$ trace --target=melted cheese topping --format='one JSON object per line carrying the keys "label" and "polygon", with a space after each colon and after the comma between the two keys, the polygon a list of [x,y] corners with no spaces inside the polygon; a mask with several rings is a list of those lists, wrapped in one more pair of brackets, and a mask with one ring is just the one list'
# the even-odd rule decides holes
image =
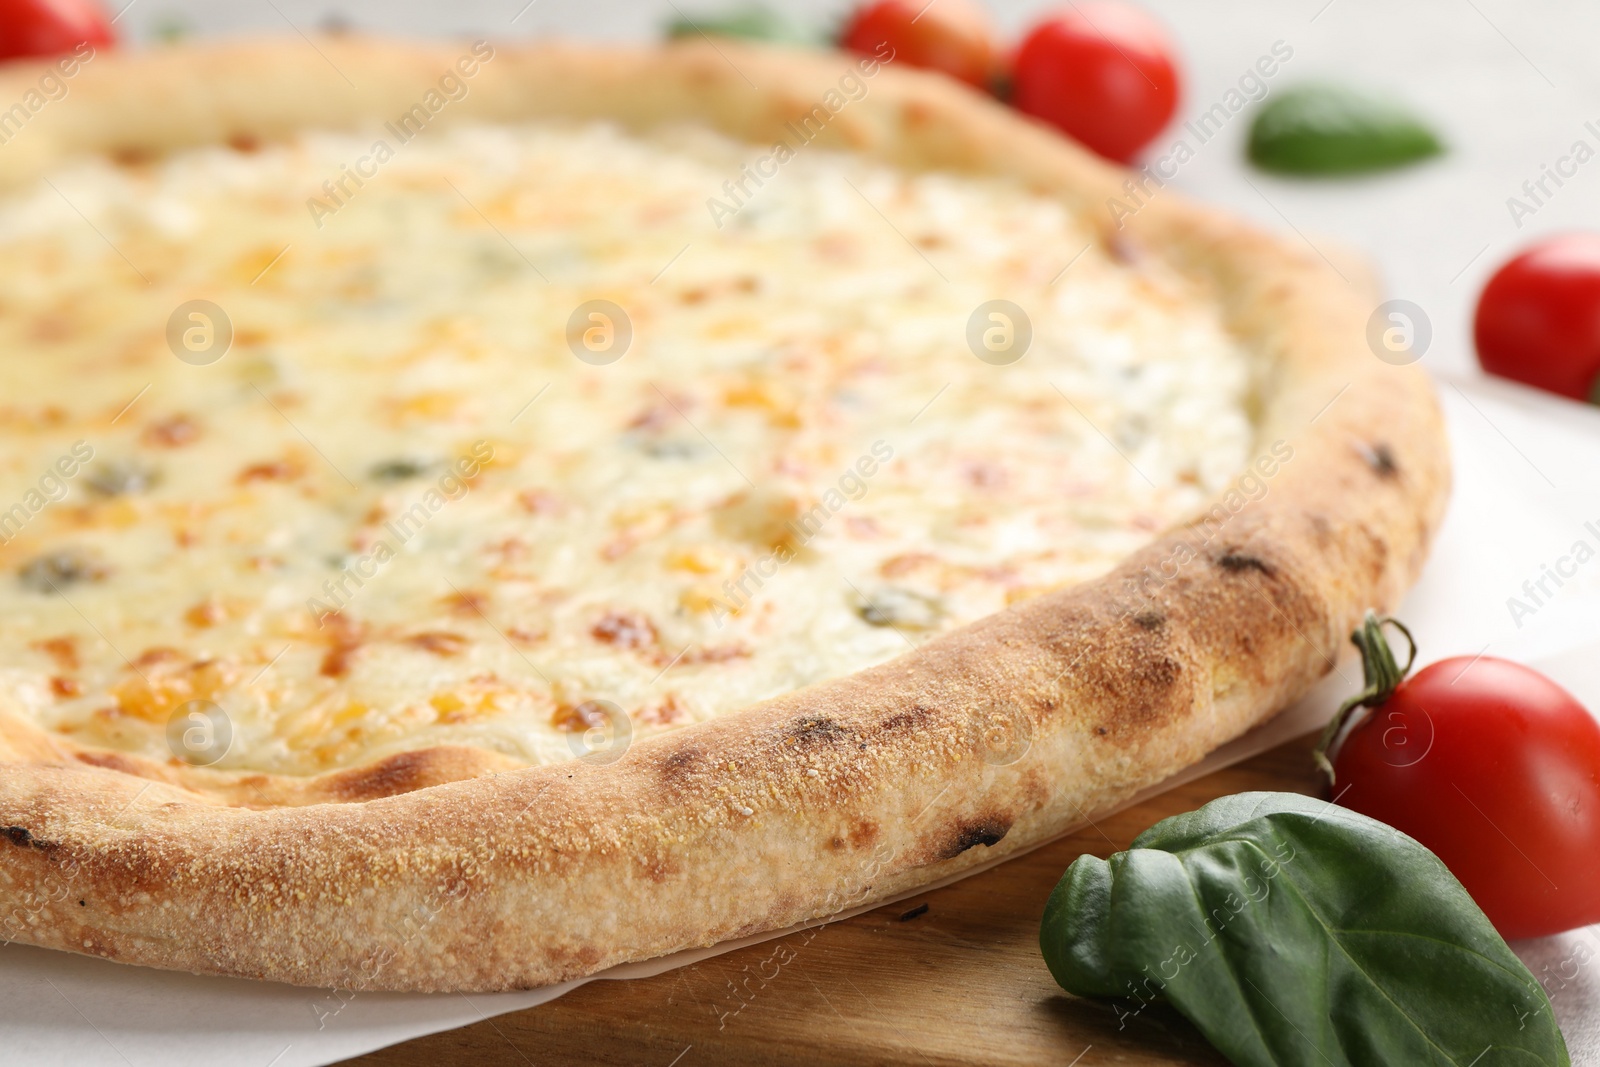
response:
{"label": "melted cheese topping", "polygon": [[[695,128],[636,137],[605,125],[538,125],[427,132],[334,198],[322,186],[371,149],[370,139],[326,134],[250,151],[216,147],[145,163],[81,162],[0,203],[0,536],[0,686],[9,707],[80,743],[242,770],[310,774],[440,742],[482,745],[533,763],[712,717],[874,663],[1038,592],[1092,578],[1219,491],[1247,459],[1246,361],[1207,302],[1157,265],[1111,259],[1060,204],[1000,181],[902,172],[809,147],[736,199],[724,188],[755,151]],[[969,317],[992,298],[1019,304],[1031,320],[1032,346],[1009,366],[980,361],[968,345]],[[633,336],[621,359],[604,364],[580,343],[605,344],[605,321],[571,317],[592,299],[624,308]],[[211,300],[232,324],[231,349],[205,363],[206,322],[181,316],[168,340],[174,308]],[[224,749],[179,747],[196,700],[226,716]]]}

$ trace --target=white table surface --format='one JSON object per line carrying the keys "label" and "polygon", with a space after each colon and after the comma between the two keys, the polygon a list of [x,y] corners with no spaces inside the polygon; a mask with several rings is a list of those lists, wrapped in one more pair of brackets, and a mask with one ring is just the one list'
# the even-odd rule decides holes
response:
{"label": "white table surface", "polygon": [[[1600,224],[1600,160],[1592,161],[1518,228],[1505,201],[1581,137],[1600,147],[1583,123],[1600,119],[1600,66],[1591,58],[1600,36],[1600,7],[1543,0],[1246,0],[1224,4],[1152,0],[1180,43],[1187,84],[1178,122],[1155,143],[1157,155],[1182,134],[1181,121],[1207,109],[1277,40],[1288,43],[1295,55],[1270,82],[1271,93],[1308,78],[1335,78],[1392,91],[1432,120],[1451,144],[1447,157],[1398,174],[1345,182],[1285,181],[1250,171],[1240,163],[1250,109],[1235,117],[1180,173],[1172,185],[1330,252],[1339,244],[1363,250],[1380,265],[1389,294],[1423,307],[1434,332],[1423,364],[1440,376],[1463,477],[1443,541],[1412,603],[1434,637],[1434,655],[1477,652],[1535,658],[1600,708],[1600,564],[1522,628],[1512,624],[1504,600],[1581,535],[1583,518],[1600,519],[1600,414],[1500,387],[1474,385],[1469,323],[1476,292],[1493,268],[1523,243],[1550,232]],[[0,1062],[108,1063],[315,1063],[383,1043],[384,1026],[331,1043],[310,1031],[284,1045],[272,1003],[298,1021],[304,991],[145,972],[13,946],[0,955],[0,984],[9,1008],[0,1023]],[[326,3],[309,0],[134,0],[119,22],[132,39],[148,39],[175,25],[202,35],[312,30],[329,18],[369,31],[501,39],[552,35],[603,40],[646,40],[673,11],[673,0],[475,0]],[[1600,945],[1594,929],[1518,948],[1546,979],[1578,1063],[1600,1063],[1600,986],[1590,965],[1571,970],[1575,944]],[[989,5],[1012,36],[1050,4],[1021,0],[997,0]],[[450,1024],[452,1010],[435,1001],[399,1009],[415,1016],[414,1033]],[[770,4],[819,23],[838,19],[846,4]],[[492,998],[476,998],[459,1022],[515,1006]],[[691,14],[719,8],[716,0],[675,0]],[[211,1032],[216,1040],[187,1046],[177,1034]],[[240,1015],[233,1036],[216,1014]]]}

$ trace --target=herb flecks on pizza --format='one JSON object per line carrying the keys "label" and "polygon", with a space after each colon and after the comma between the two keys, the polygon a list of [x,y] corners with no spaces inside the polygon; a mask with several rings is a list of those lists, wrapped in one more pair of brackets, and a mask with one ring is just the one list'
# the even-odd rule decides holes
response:
{"label": "herb flecks on pizza", "polygon": [[[965,89],[869,59],[697,44],[642,51],[421,47],[344,40],[321,43],[333,69],[301,41],[96,58],[0,158],[0,341],[7,352],[0,429],[0,892],[5,936],[139,963],[362,989],[492,989],[534,985],[837,913],[895,895],[1039,842],[1187,766],[1284,706],[1328,671],[1360,613],[1394,603],[1420,569],[1449,477],[1438,415],[1424,377],[1365,348],[1370,291],[1314,256],[1161,192],[1113,227],[1103,209],[1128,177]],[[394,917],[420,914],[427,929],[401,937]]]}

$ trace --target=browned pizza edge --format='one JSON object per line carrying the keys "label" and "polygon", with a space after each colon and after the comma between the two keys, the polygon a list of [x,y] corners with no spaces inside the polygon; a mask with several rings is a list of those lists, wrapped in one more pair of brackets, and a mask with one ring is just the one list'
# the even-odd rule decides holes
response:
{"label": "browned pizza edge", "polygon": [[[1130,176],[954,83],[890,66],[826,126],[825,140],[898,164],[1013,174],[1098,219],[1118,254],[1162,256],[1209,289],[1258,358],[1258,479],[1137,553],[1105,579],[1023,603],[860,674],[811,687],[729,717],[635,744],[619,761],[516,769],[474,749],[424,749],[395,763],[301,781],[260,778],[277,807],[249,809],[236,777],[83,751],[0,713],[0,937],[133,963],[336,988],[341,999],[361,990],[484,991],[539,986],[634,960],[785,927],[886,898],[1048,838],[1178,771],[1282,708],[1331,670],[1362,610],[1393,607],[1418,574],[1444,508],[1450,472],[1440,414],[1424,374],[1375,359],[1364,338],[1374,298],[1364,280],[1343,278],[1307,244],[1275,239],[1161,191],[1116,229],[1105,206]],[[468,48],[342,39],[299,41],[168,48],[148,55],[98,56],[72,79],[70,95],[0,154],[0,183],[25,183],[64,155],[95,151],[139,152],[352,123],[408,106]],[[449,121],[573,114],[640,125],[694,118],[758,142],[812,110],[854,60],[723,44],[636,50],[499,46]],[[25,66],[0,74],[0,99],[19,97],[40,73]]]}

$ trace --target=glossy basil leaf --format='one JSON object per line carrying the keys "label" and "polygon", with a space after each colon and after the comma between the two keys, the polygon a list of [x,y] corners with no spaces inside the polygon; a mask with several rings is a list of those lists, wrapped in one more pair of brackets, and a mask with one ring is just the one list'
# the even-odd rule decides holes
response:
{"label": "glossy basil leaf", "polygon": [[666,33],[669,38],[708,36],[738,38],[788,44],[814,46],[825,43],[825,35],[798,25],[786,17],[762,6],[751,6],[731,10],[715,15],[678,15],[667,24]]}
{"label": "glossy basil leaf", "polygon": [[1262,106],[1252,126],[1248,148],[1249,159],[1264,169],[1300,175],[1341,174],[1397,167],[1442,153],[1444,143],[1419,119],[1395,104],[1337,85],[1313,84],[1290,88]]}
{"label": "glossy basil leaf", "polygon": [[1296,794],[1246,793],[1219,799],[1198,810],[1160,822],[1107,861],[1085,855],[1072,864],[1048,901],[1040,932],[1043,955],[1058,984],[1076,995],[1111,998],[1125,1027],[1154,999],[1164,999],[1189,1018],[1214,1045],[1240,1067],[1369,1067],[1374,1064],[1568,1067],[1570,1060],[1546,994],[1442,863],[1418,843],[1381,823],[1339,807]]}

